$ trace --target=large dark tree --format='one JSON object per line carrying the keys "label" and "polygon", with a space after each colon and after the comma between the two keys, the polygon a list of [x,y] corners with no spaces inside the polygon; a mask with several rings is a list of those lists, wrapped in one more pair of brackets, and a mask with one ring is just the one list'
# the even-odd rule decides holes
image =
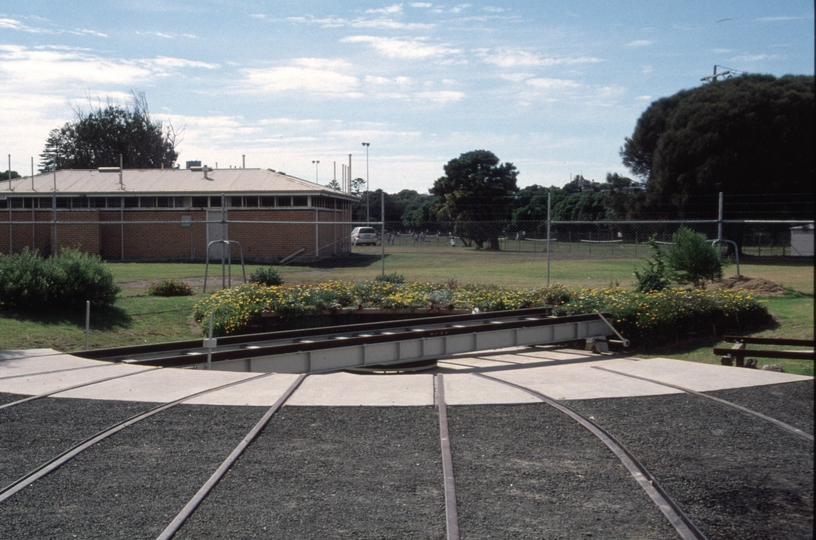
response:
{"label": "large dark tree", "polygon": [[481,249],[487,242],[489,249],[498,250],[501,227],[498,222],[509,221],[513,205],[512,195],[518,191],[517,182],[517,169],[510,163],[500,164],[499,159],[492,152],[484,150],[476,150],[462,154],[457,158],[450,160],[444,167],[445,175],[436,180],[430,192],[441,198],[437,216],[440,221],[454,221],[455,233],[467,240],[472,240]]}
{"label": "large dark tree", "polygon": [[121,157],[124,168],[173,168],[178,156],[176,149],[177,133],[171,125],[165,127],[162,123],[151,118],[144,94],[133,92],[129,104],[123,107],[109,101],[104,106],[100,104],[88,113],[75,108],[76,120],[50,132],[44,150],[41,155],[40,170],[44,172],[59,169],[88,169],[110,166],[119,166]]}
{"label": "large dark tree", "polygon": [[812,194],[816,154],[814,110],[814,76],[792,76],[745,75],[731,79],[714,82],[656,101],[642,114],[631,137],[626,139],[621,151],[622,162],[646,182],[647,204],[651,211],[660,211],[668,217],[716,217],[717,194],[739,195],[745,203],[741,208],[741,212],[759,212],[769,196],[775,196],[775,218],[803,219],[802,211],[812,216],[812,206],[801,208],[801,194]]}

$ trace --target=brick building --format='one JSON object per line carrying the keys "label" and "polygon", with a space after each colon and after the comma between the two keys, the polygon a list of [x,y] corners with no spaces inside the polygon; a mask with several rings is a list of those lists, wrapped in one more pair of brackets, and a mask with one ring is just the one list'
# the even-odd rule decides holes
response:
{"label": "brick building", "polygon": [[[120,170],[116,168],[102,168],[95,170],[64,170],[15,179],[0,184],[0,253],[17,253],[27,247],[47,255],[58,249],[69,247],[100,255],[107,260],[140,261],[204,261],[209,247],[210,259],[220,259],[223,244],[210,242],[226,239],[239,243],[247,262],[273,263],[296,253],[303,258],[311,260],[348,253],[351,227],[351,205],[358,197],[311,182],[265,169],[213,169],[194,167],[190,169]],[[238,245],[232,245],[232,257],[239,257]]]}

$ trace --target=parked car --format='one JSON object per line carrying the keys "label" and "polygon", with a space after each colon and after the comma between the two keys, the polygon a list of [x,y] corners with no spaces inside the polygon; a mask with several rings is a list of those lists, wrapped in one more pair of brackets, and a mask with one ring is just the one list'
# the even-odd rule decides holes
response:
{"label": "parked car", "polygon": [[351,241],[352,245],[377,245],[378,241],[378,236],[376,230],[371,227],[357,227],[353,229],[351,236]]}

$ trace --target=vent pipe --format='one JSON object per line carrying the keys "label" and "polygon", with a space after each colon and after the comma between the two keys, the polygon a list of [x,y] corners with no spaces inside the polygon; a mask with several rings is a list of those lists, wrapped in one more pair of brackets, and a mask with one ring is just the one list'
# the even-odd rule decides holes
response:
{"label": "vent pipe", "polygon": [[245,154],[242,154],[242,169],[245,169]]}
{"label": "vent pipe", "polygon": [[9,191],[13,191],[12,187],[11,176],[11,154],[8,154],[8,189]]}

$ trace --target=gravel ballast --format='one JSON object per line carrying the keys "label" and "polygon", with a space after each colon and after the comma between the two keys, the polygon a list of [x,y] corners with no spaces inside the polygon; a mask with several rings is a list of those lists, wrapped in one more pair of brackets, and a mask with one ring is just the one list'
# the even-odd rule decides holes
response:
{"label": "gravel ballast", "polygon": [[764,386],[760,386],[723,390],[706,393],[712,396],[729,401],[789,424],[810,434],[814,434],[814,380]]}
{"label": "gravel ballast", "polygon": [[[0,411],[0,487],[4,487],[48,460],[107,427],[152,408],[156,404],[132,402],[52,398],[42,398],[11,407]],[[28,397],[16,395],[14,401]]]}
{"label": "gravel ballast", "polygon": [[175,538],[367,538],[432,539],[445,537],[444,493],[436,409],[429,407],[299,407],[285,407],[274,416],[265,430],[182,528]]}
{"label": "gravel ballast", "polygon": [[[168,524],[265,412],[266,408],[180,405],[160,413],[118,433],[80,454],[62,467],[19,492],[0,505],[0,539],[62,538],[102,539],[119,538],[130,539],[155,538]],[[99,422],[106,413],[105,402],[83,402],[94,407],[95,420],[104,426],[114,422]],[[119,417],[121,412],[117,407],[110,407]]]}
{"label": "gravel ballast", "polygon": [[586,538],[638,538],[661,539],[677,538],[677,533],[613,453],[597,438],[573,420],[544,403],[506,406],[464,406],[448,408],[449,424],[462,538],[530,538],[563,539]]}
{"label": "gravel ballast", "polygon": [[629,448],[696,524],[711,540],[726,539],[786,540],[813,538],[813,443],[762,420],[701,398],[684,394],[661,396],[574,401],[567,404],[587,416],[593,416],[596,422]]}

